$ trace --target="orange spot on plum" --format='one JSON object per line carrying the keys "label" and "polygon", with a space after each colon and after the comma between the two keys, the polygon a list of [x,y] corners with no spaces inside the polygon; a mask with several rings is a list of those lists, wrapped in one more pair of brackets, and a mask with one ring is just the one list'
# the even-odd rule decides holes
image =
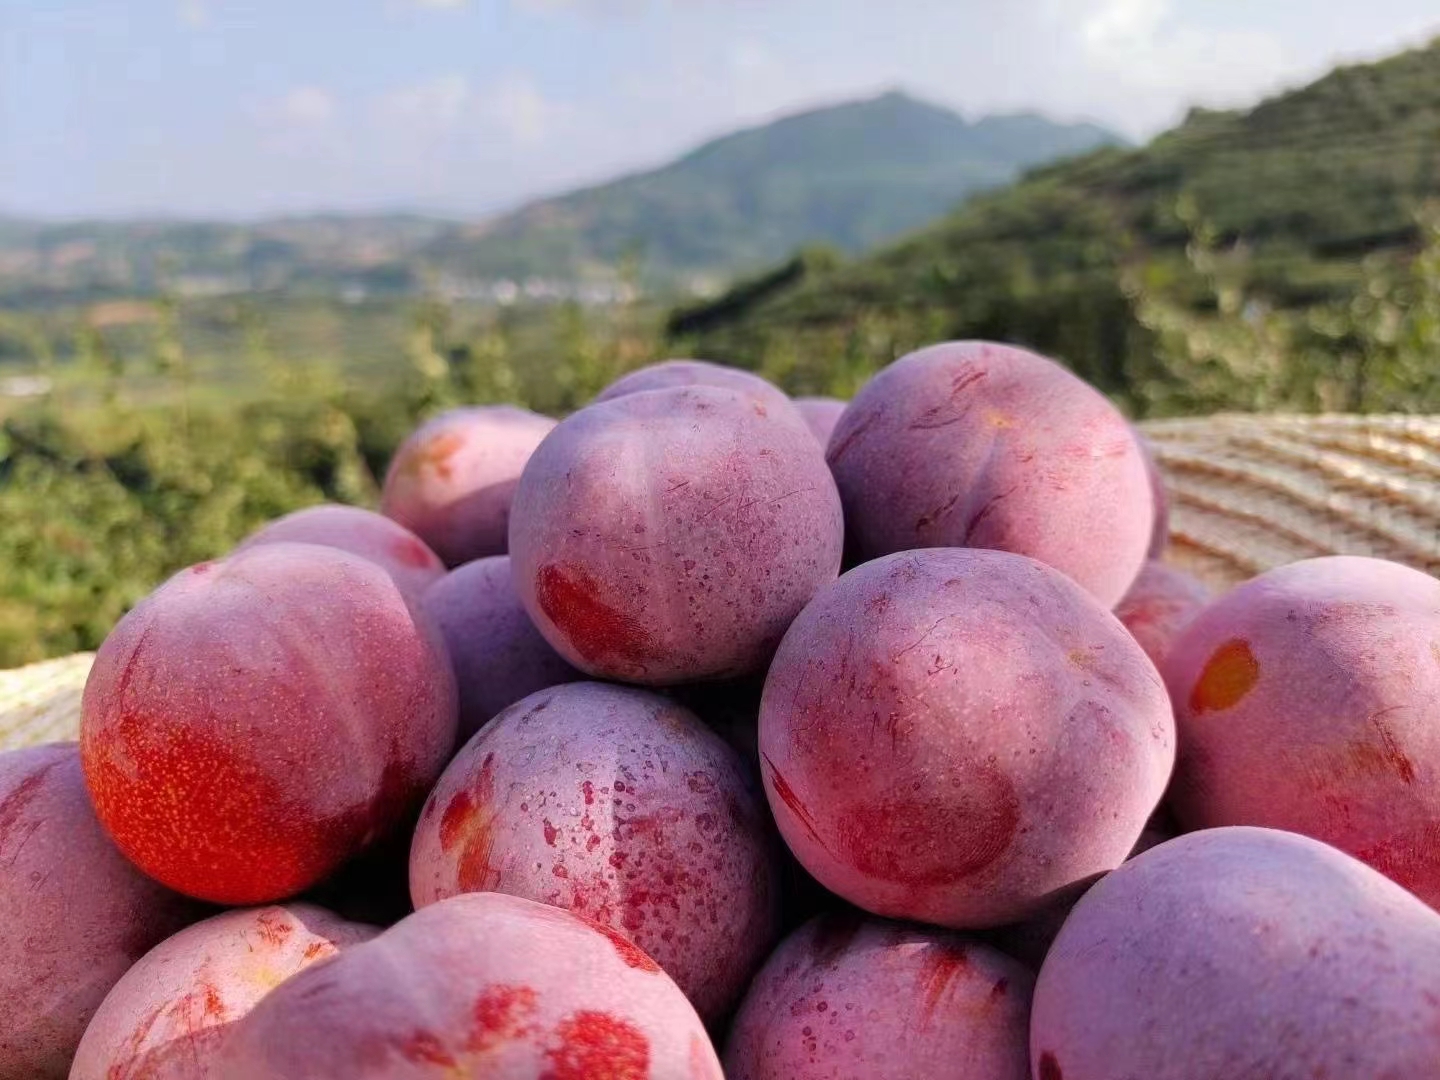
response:
{"label": "orange spot on plum", "polygon": [[956,977],[969,966],[967,953],[961,948],[936,943],[928,948],[919,978],[923,999],[921,1014],[922,1027],[929,1026],[946,992]]}
{"label": "orange spot on plum", "polygon": [[439,834],[442,850],[449,852],[463,840],[476,814],[476,808],[474,802],[467,791],[462,790],[451,799],[442,817]]}
{"label": "orange spot on plum", "polygon": [[431,437],[417,447],[413,453],[408,456],[402,470],[411,474],[417,474],[427,469],[434,471],[441,479],[450,480],[453,476],[453,467],[450,460],[465,444],[465,436],[454,432],[442,432]]}
{"label": "orange spot on plum", "polygon": [[641,620],[631,613],[625,612],[602,596],[603,588],[585,570],[551,563],[541,568],[536,581],[537,602],[550,620],[563,631],[571,644],[584,660],[594,664],[617,664],[636,674],[643,674],[655,657],[653,643]]}
{"label": "orange spot on plum", "polygon": [[557,1027],[558,1045],[546,1051],[549,1068],[541,1075],[541,1080],[648,1080],[650,1055],[648,1042],[641,1031],[628,1022],[602,1012],[579,1011],[565,1019]]}
{"label": "orange spot on plum", "polygon": [[490,864],[494,841],[492,822],[487,818],[475,822],[468,837],[457,868],[457,883],[462,891],[469,892],[488,891],[498,880],[498,872]]}
{"label": "orange spot on plum", "polygon": [[203,1011],[206,1016],[217,1019],[223,1019],[226,1011],[223,999],[217,990],[213,985],[206,984],[204,988],[204,994]]}
{"label": "orange spot on plum", "polygon": [[1191,692],[1189,703],[1191,710],[1197,713],[1226,710],[1235,706],[1253,689],[1259,679],[1259,666],[1248,643],[1240,639],[1232,639],[1219,647],[1210,657]]}
{"label": "orange spot on plum", "polygon": [[324,941],[317,941],[311,943],[304,951],[302,959],[306,962],[311,962],[323,956],[327,956],[337,951],[332,943]]}

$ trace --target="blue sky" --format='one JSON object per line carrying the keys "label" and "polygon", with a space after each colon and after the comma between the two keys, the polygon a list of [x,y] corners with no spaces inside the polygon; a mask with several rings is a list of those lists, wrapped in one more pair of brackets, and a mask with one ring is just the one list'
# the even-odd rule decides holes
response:
{"label": "blue sky", "polygon": [[805,106],[901,87],[971,115],[1035,108],[1062,118],[1092,118],[1141,139],[1177,120],[1189,104],[1240,105],[1318,74],[1339,58],[1371,58],[1440,33],[1436,0],[798,0],[128,0],[0,0],[0,211],[58,216],[147,214],[250,217],[281,212],[406,208],[477,214],[665,159],[713,135]]}

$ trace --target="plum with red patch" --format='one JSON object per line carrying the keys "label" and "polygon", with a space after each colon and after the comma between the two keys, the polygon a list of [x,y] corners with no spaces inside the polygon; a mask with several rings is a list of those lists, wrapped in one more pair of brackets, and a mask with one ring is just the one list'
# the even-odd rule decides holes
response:
{"label": "plum with red patch", "polygon": [[71,742],[0,753],[0,993],[6,1013],[0,1025],[0,1076],[28,1080],[64,1079],[83,1033],[108,991],[147,950],[198,916],[198,907],[139,873],[104,834],[87,797],[77,747]]}
{"label": "plum with red patch", "polygon": [[445,575],[445,567],[436,554],[413,532],[388,517],[356,507],[328,504],[299,510],[276,520],[257,531],[238,546],[237,551],[267,543],[305,543],[337,548],[368,559],[384,568],[407,594],[416,598]]}
{"label": "plum with red patch", "polygon": [[381,512],[419,535],[449,567],[506,552],[509,510],[520,475],[532,453],[557,423],[550,418],[512,406],[479,406],[452,409],[432,418],[405,439],[389,465],[381,497]]}
{"label": "plum with red patch", "polygon": [[806,924],[782,943],[753,981],[724,1049],[728,1080],[925,1080],[960,1075],[969,1080],[1028,1080],[1028,1019],[1033,976],[1022,965],[993,949],[957,934],[847,915],[827,915]]}
{"label": "plum with red patch", "polygon": [[540,447],[524,472],[512,509],[510,540],[514,584],[538,629],[568,661],[591,676],[654,685],[746,675],[763,669],[785,629],[810,597],[838,574],[843,536],[839,498],[820,449],[808,431],[743,393],[706,385],[633,393],[591,405],[566,419]]}
{"label": "plum with red patch", "polygon": [[762,775],[774,816],[791,850],[823,886],[870,912],[959,928],[1000,926],[1038,913],[1059,893],[1118,865],[1133,846],[1164,791],[1175,752],[1170,706],[1154,666],[1115,618],[1065,576],[1023,555],[968,549],[927,549],[888,556],[852,570],[814,600],[788,631],[766,681],[759,722]]}
{"label": "plum with red patch", "polygon": [[1055,362],[1021,349],[979,341],[941,344],[911,354],[882,369],[857,393],[833,433],[826,452],[843,500],[847,532],[861,559],[927,547],[967,547],[1003,550],[1033,557],[1069,575],[1108,608],[1120,600],[1139,572],[1155,529],[1154,500],[1143,453],[1131,426],[1102,395]]}
{"label": "plum with red patch", "polygon": [[82,699],[81,753],[88,787],[101,822],[124,853],[152,877],[190,896],[230,905],[264,903],[298,894],[404,823],[438,776],[454,749],[457,696],[442,638],[382,568],[361,557],[323,546],[278,543],[257,545],[207,569],[183,570],[124,617],[100,648]]}
{"label": "plum with red patch", "polygon": [[1194,1080],[1198,1077],[1310,1080],[1321,1077],[1399,1080],[1434,1076],[1440,1059],[1440,917],[1406,891],[1336,849],[1299,835],[1268,829],[1229,827],[1189,834],[1147,851],[1103,879],[1077,904],[1047,956],[1036,983],[1031,1020],[1031,1051],[1039,1080]]}
{"label": "plum with red patch", "polygon": [[1440,906],[1440,583],[1428,574],[1380,559],[1331,557],[1304,561],[1267,572],[1230,592],[1203,611],[1174,644],[1162,668],[1174,701],[1180,742],[1171,802],[1181,826],[1190,829],[1253,824],[1302,833],[1338,847],[1389,876],[1434,906]]}
{"label": "plum with red patch", "polygon": [[497,893],[460,895],[426,907],[376,938],[290,978],[230,1029],[214,1074],[217,1080],[249,1080],[264,1075],[299,1080],[485,1077],[494,1080],[722,1080],[720,1066],[699,1018],[671,979],[652,963],[637,964],[591,923],[556,908]]}
{"label": "plum with red patch", "polygon": [[411,861],[412,899],[418,909],[458,893],[490,890],[522,896],[577,912],[608,928],[639,957],[658,961],[709,1022],[725,1016],[776,938],[779,926],[779,862],[762,799],[742,759],[692,714],[666,698],[641,690],[593,683],[573,683],[534,694],[501,713],[462,750],[434,788],[416,831]]}
{"label": "plum with red patch", "polygon": [[469,737],[504,708],[538,690],[584,678],[541,635],[526,612],[514,587],[509,556],[496,556],[459,566],[424,593],[420,604],[436,621],[445,637],[459,692],[461,742]]}
{"label": "plum with red patch", "polygon": [[85,1033],[75,1057],[68,1080],[205,1080],[212,1075],[212,1063],[228,1031],[272,990],[299,971],[376,935],[379,929],[349,922],[312,905],[297,904],[227,912],[189,927],[149,951],[110,991]]}
{"label": "plum with red patch", "polygon": [[1160,562],[1148,561],[1130,590],[1113,611],[1157,666],[1161,665],[1173,643],[1189,624],[1211,600],[1211,594],[1204,584],[1185,572]]}

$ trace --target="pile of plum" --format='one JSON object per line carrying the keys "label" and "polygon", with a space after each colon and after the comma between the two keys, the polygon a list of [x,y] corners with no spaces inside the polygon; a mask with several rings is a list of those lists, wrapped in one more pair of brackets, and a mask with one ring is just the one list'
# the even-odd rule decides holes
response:
{"label": "pile of plum", "polygon": [[561,423],[511,407],[458,408],[416,430],[390,465],[381,513],[318,507],[273,522],[224,559],[183,570],[128,613],[101,647],[84,693],[81,741],[0,755],[0,1078],[281,1080],[469,1077],[562,1080],[1416,1080],[1440,1077],[1440,631],[1440,581],[1400,565],[1364,558],[1318,558],[1269,572],[1219,598],[1165,564],[1164,491],[1140,437],[1104,397],[1050,360],[1004,345],[953,342],[906,356],[875,376],[850,403],[790,399],[757,376],[693,360],[634,371]]}

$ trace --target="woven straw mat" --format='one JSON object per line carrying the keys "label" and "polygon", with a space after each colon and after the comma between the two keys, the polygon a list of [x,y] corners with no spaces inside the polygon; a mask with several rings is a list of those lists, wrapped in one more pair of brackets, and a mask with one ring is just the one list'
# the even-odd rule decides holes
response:
{"label": "woven straw mat", "polygon": [[[1225,416],[1142,423],[1163,469],[1171,495],[1171,546],[1166,559],[1222,590],[1267,569],[1301,559],[1330,554],[1360,554],[1391,559],[1434,573],[1440,570],[1440,417],[1384,416]],[[77,736],[80,695],[93,656],[81,654],[0,673],[0,751]]]}

